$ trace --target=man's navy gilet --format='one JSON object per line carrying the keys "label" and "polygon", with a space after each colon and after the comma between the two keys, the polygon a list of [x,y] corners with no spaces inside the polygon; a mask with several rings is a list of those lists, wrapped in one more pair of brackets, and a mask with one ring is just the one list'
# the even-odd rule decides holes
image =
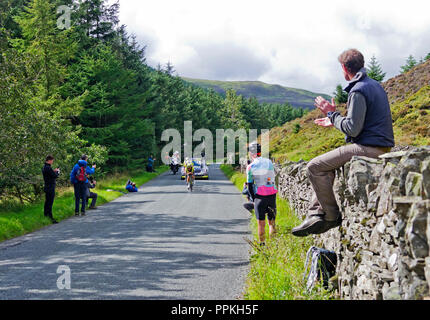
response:
{"label": "man's navy gilet", "polygon": [[387,95],[380,83],[368,77],[366,73],[365,69],[360,70],[363,74],[360,80],[351,83],[345,90],[350,94],[354,92],[359,92],[365,97],[367,108],[364,125],[360,134],[356,137],[346,137],[347,142],[350,142],[362,145],[378,147],[394,147],[395,145],[392,121],[391,111]]}

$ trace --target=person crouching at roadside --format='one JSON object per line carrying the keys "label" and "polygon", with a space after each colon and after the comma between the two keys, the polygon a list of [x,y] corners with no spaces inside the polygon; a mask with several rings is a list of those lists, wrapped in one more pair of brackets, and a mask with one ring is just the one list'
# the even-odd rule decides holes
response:
{"label": "person crouching at roadside", "polygon": [[91,199],[91,203],[89,207],[90,210],[97,209],[97,208],[95,205],[97,200],[98,194],[90,190],[93,189],[96,187],[97,181],[93,178],[95,177],[90,176],[88,179],[89,181],[87,184],[87,190],[86,194],[87,196],[87,200],[86,202],[88,206],[89,199]]}
{"label": "person crouching at roadside", "polygon": [[138,192],[138,188],[136,187],[136,183],[133,182],[129,180],[128,181],[125,188],[126,188],[127,191],[132,192]]}

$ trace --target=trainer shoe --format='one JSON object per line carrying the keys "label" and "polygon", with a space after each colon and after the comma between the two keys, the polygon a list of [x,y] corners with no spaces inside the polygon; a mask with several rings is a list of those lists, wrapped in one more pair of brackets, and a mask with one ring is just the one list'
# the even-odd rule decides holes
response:
{"label": "trainer shoe", "polygon": [[307,217],[303,223],[299,226],[292,229],[292,233],[294,236],[301,237],[305,237],[315,233],[323,229],[325,225],[325,221],[321,215],[314,215]]}
{"label": "trainer shoe", "polygon": [[314,234],[321,234],[326,232],[333,228],[335,228],[341,225],[342,223],[342,217],[340,213],[336,221],[330,221],[324,220],[324,225],[322,229],[316,231]]}

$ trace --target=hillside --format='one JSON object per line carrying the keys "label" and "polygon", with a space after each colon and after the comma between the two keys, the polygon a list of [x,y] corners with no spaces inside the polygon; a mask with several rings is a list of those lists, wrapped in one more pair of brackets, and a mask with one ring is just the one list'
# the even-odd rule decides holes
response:
{"label": "hillside", "polygon": [[254,97],[261,103],[278,103],[283,104],[288,101],[293,107],[300,107],[310,109],[314,109],[314,99],[318,96],[322,96],[328,98],[328,96],[324,94],[311,92],[306,90],[293,88],[284,87],[279,85],[266,84],[266,83],[258,81],[224,81],[206,80],[187,78],[183,77],[184,80],[188,82],[207,89],[212,89],[217,92],[224,95],[228,89],[234,89],[239,94],[247,98]]}
{"label": "hillside", "polygon": [[[397,76],[383,83],[383,86],[387,93],[390,101],[394,126],[396,145],[401,146],[411,145],[416,146],[430,144],[430,60],[417,66],[408,72]],[[271,130],[270,141],[271,156],[280,161],[290,160],[295,161],[302,159],[307,161],[314,157],[340,146],[344,144],[344,134],[333,128],[322,128],[315,125],[312,121],[323,116],[319,110],[313,110],[301,118]],[[299,132],[295,134],[297,125],[301,125]],[[340,110],[345,113],[345,106],[340,106]]]}

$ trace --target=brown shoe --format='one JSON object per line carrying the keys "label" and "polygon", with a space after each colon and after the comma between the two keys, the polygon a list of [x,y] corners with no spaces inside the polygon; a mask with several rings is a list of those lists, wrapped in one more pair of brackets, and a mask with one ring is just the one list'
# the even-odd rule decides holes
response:
{"label": "brown shoe", "polygon": [[322,216],[318,215],[314,215],[307,218],[306,218],[304,222],[299,226],[292,229],[292,234],[295,236],[300,237],[304,237],[308,236],[312,234],[316,234],[316,232],[323,230],[323,229],[325,225],[325,221]]}
{"label": "brown shoe", "polygon": [[326,232],[341,225],[342,223],[342,217],[340,214],[337,219],[338,220],[332,221],[330,221],[324,220],[324,225],[321,229],[316,231],[314,234],[321,234]]}

